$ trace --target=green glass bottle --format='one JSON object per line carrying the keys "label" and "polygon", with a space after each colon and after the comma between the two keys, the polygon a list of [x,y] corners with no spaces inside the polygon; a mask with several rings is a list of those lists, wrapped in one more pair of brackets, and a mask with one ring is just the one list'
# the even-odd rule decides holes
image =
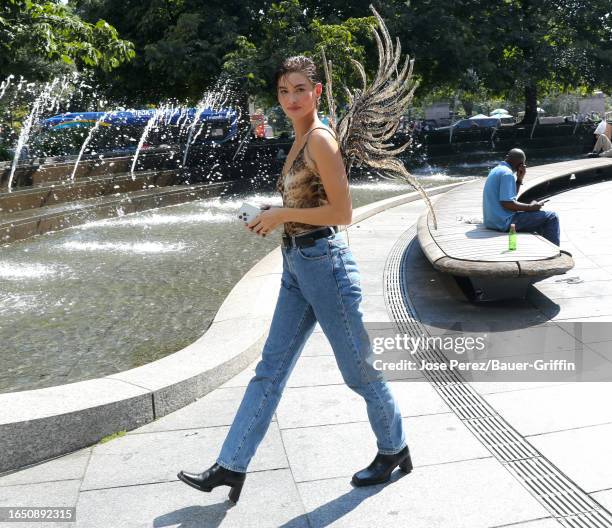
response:
{"label": "green glass bottle", "polygon": [[516,250],[517,246],[517,237],[515,224],[511,224],[510,226],[509,233],[509,243],[508,248],[511,252],[512,251]]}

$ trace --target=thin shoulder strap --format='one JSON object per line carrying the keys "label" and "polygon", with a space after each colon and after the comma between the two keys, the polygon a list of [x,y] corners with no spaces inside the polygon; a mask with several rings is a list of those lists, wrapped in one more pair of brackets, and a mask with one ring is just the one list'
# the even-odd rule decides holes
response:
{"label": "thin shoulder strap", "polygon": [[[307,132],[305,135],[305,139],[297,154],[294,159],[291,165],[285,174],[289,173],[292,169],[295,163],[298,159],[303,153],[307,145],[309,136],[314,130],[320,129],[327,130],[330,132],[332,131],[328,129],[323,127],[315,127]],[[283,174],[282,170],[280,174]],[[334,134],[334,138],[335,140],[335,136]]]}
{"label": "thin shoulder strap", "polygon": [[306,133],[306,139],[304,143],[305,146],[308,140],[308,136],[314,131],[320,129],[324,130],[332,134],[332,135],[336,140],[336,136],[335,134],[331,129],[323,127],[315,127]]}
{"label": "thin shoulder strap", "polygon": [[334,138],[337,142],[337,138],[334,132],[330,129],[323,127],[316,127],[307,132],[306,136],[306,140],[305,140],[300,153],[303,151],[307,150],[307,147],[309,136],[312,132],[318,129],[321,129],[326,131],[330,133]]}

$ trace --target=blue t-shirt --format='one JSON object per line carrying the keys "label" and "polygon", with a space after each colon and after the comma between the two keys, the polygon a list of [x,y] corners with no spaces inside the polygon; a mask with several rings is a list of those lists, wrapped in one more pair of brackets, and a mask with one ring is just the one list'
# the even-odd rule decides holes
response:
{"label": "blue t-shirt", "polygon": [[483,193],[483,211],[484,223],[487,228],[503,231],[507,231],[510,225],[513,212],[504,208],[500,202],[503,201],[512,201],[517,198],[516,181],[511,166],[504,161],[490,171],[485,183]]}

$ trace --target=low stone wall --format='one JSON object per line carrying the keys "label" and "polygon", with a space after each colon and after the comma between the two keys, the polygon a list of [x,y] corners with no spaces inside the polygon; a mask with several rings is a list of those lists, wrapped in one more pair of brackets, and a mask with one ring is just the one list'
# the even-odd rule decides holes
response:
{"label": "low stone wall", "polygon": [[[23,164],[18,166],[13,177],[12,190],[25,187],[42,185],[54,182],[62,182],[72,179],[72,173],[76,159],[47,163],[36,160],[27,165]],[[103,158],[83,159],[79,164],[75,176],[76,180],[107,175],[125,173],[130,171],[134,155]],[[151,170],[176,170],[178,166],[178,157],[171,158],[171,154],[165,150],[160,152],[143,150],[139,156],[136,172]],[[11,163],[0,166],[0,190],[6,190],[10,176]]]}
{"label": "low stone wall", "polygon": [[77,209],[68,207],[64,209],[59,208],[43,211],[34,210],[31,214],[25,215],[20,218],[12,216],[0,221],[0,242],[9,243],[29,238],[38,235],[71,227],[89,222],[152,209],[170,205],[174,205],[198,199],[214,197],[224,188],[224,184],[204,184],[191,186],[185,185],[178,185],[168,186],[157,189],[147,189],[133,192],[119,196],[108,194],[81,206]]}

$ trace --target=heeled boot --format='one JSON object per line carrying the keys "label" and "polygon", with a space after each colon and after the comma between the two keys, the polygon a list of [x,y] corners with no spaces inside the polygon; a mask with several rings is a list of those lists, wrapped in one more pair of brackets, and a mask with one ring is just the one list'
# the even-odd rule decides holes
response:
{"label": "heeled boot", "polygon": [[352,483],[356,486],[366,486],[384,483],[388,481],[394,469],[399,465],[400,469],[406,473],[410,473],[413,468],[407,445],[403,450],[398,453],[391,455],[382,454],[378,453],[372,463],[366,468],[355,473],[352,478]]}
{"label": "heeled boot", "polygon": [[207,470],[198,474],[181,471],[177,474],[178,478],[190,486],[201,491],[210,492],[213,488],[224,485],[230,486],[232,488],[229,494],[229,498],[232,502],[237,503],[246,477],[246,473],[231,471],[216,463]]}

